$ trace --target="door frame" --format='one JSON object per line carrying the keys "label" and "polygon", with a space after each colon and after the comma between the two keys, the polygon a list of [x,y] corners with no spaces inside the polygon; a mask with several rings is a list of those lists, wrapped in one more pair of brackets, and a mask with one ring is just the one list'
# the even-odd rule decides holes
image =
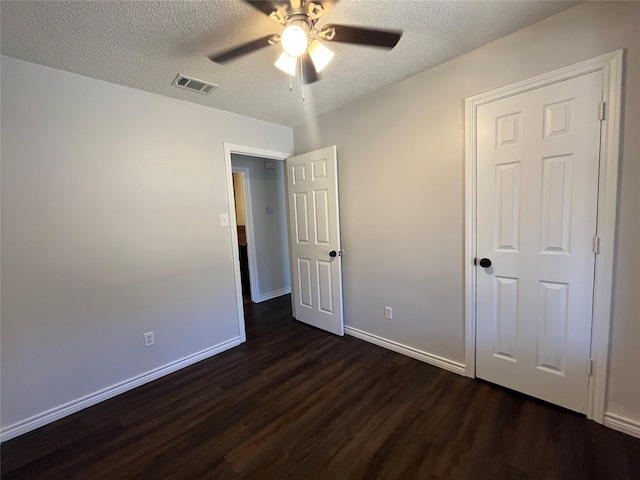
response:
{"label": "door frame", "polygon": [[[250,285],[250,295],[252,301],[256,301],[259,297],[259,286],[257,272],[256,273],[257,260],[255,254],[255,242],[253,226],[252,210],[250,184],[250,168],[233,166],[233,157],[232,159],[232,173],[240,174],[242,180],[245,205],[245,213],[246,223],[245,227],[247,240],[247,249],[248,265]],[[237,214],[236,216],[236,233],[237,231]]]}
{"label": "door frame", "polygon": [[601,125],[599,180],[596,232],[600,240],[599,249],[595,262],[591,348],[592,369],[588,384],[587,417],[600,423],[604,423],[607,379],[615,254],[618,179],[622,87],[624,49],[613,52],[475,96],[465,99],[465,255],[464,259],[465,291],[465,376],[476,378],[476,275],[477,269],[473,263],[477,252],[477,221],[476,210],[477,154],[476,123],[478,106],[596,71],[603,71],[603,100],[605,104],[605,117]]}
{"label": "door frame", "polygon": [[225,173],[227,186],[227,194],[228,208],[230,220],[230,228],[234,275],[236,291],[236,297],[237,315],[240,343],[246,342],[246,335],[241,278],[239,259],[239,253],[237,231],[237,222],[235,210],[234,199],[233,179],[232,177],[233,169],[231,161],[232,154],[237,154],[262,158],[280,161],[284,161],[293,154],[290,152],[281,152],[252,147],[233,144],[224,142]]}

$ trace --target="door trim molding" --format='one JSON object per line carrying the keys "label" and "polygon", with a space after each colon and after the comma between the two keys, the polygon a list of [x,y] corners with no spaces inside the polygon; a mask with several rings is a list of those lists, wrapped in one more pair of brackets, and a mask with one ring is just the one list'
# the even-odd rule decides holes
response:
{"label": "door trim molding", "polygon": [[465,305],[465,375],[474,378],[476,371],[475,358],[476,352],[476,269],[472,262],[476,256],[477,233],[476,229],[477,221],[476,210],[477,152],[476,123],[478,106],[597,71],[603,71],[603,87],[602,100],[607,103],[606,114],[601,126],[597,234],[600,238],[600,252],[596,257],[595,266],[591,350],[593,370],[589,380],[587,408],[587,417],[600,423],[604,422],[606,394],[615,253],[618,178],[623,66],[623,49],[613,52],[465,99]]}
{"label": "door trim molding", "polygon": [[239,253],[237,233],[237,222],[234,203],[234,194],[233,185],[231,155],[236,154],[252,156],[282,161],[291,156],[291,152],[281,152],[252,147],[233,144],[224,142],[225,173],[227,188],[227,207],[230,219],[230,225],[231,245],[236,293],[237,318],[239,331],[240,343],[246,342],[246,334],[243,305],[243,300],[239,259]]}

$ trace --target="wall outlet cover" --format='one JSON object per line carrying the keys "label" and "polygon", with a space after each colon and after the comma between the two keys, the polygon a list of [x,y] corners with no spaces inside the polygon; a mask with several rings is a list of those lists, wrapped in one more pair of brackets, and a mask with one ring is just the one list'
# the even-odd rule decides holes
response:
{"label": "wall outlet cover", "polygon": [[155,344],[155,341],[154,332],[152,331],[143,334],[144,340],[144,346],[147,347],[151,346]]}

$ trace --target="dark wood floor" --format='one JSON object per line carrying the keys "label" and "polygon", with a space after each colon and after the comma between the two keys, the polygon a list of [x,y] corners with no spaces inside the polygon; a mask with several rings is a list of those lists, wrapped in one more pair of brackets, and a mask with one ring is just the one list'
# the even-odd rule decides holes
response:
{"label": "dark wood floor", "polygon": [[573,479],[640,479],[640,441],[592,422],[580,416],[494,386],[465,378],[350,337],[339,338],[291,320],[288,295],[262,304],[246,306],[248,343],[3,444],[2,449],[2,479],[306,479],[492,479]]}

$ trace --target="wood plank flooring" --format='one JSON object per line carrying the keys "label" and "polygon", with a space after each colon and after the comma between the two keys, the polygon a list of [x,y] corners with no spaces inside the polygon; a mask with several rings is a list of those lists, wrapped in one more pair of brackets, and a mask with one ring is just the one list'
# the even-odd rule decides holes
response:
{"label": "wood plank flooring", "polygon": [[259,479],[418,479],[422,480],[473,479],[563,480],[570,479],[640,479],[640,441],[564,410],[500,388],[453,374],[351,337],[336,337],[292,320],[289,305],[289,295],[260,304],[246,305],[248,343],[2,444],[2,479]]}

